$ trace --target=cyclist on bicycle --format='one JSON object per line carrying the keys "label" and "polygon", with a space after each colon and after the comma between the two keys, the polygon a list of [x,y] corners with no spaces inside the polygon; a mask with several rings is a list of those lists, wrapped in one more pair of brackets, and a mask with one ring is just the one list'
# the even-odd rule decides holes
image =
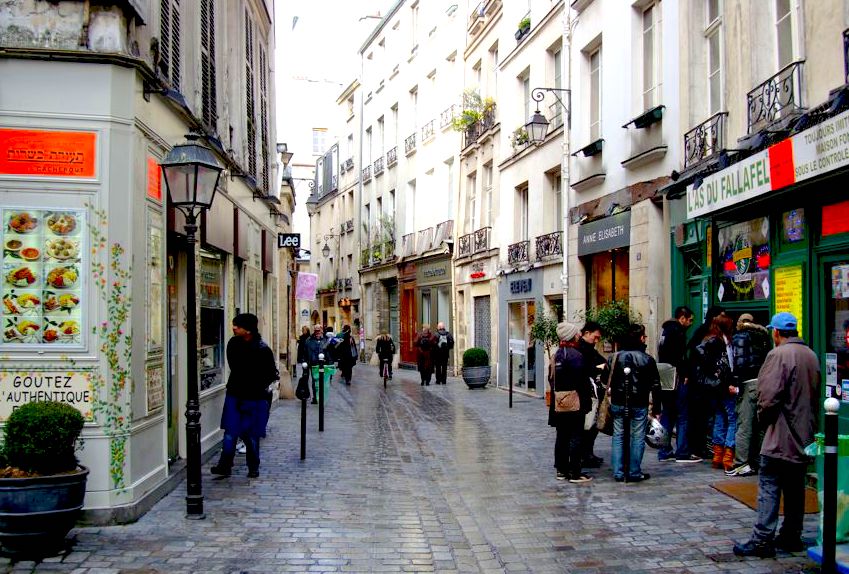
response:
{"label": "cyclist on bicycle", "polygon": [[380,369],[379,373],[382,377],[384,373],[384,364],[386,364],[388,369],[388,376],[389,380],[392,380],[392,363],[396,349],[395,344],[390,334],[387,333],[383,333],[376,338],[376,344],[375,351],[377,354],[380,361]]}

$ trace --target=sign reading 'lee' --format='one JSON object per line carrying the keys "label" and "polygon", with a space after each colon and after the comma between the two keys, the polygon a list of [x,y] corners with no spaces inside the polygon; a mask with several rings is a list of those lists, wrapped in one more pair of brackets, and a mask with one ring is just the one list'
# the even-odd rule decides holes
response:
{"label": "sign reading 'lee'", "polygon": [[296,233],[278,233],[278,248],[287,248],[300,249],[300,234]]}
{"label": "sign reading 'lee'", "polygon": [[95,178],[96,166],[96,142],[97,134],[93,132],[75,132],[5,129],[0,129],[0,174],[19,175],[88,178]]}

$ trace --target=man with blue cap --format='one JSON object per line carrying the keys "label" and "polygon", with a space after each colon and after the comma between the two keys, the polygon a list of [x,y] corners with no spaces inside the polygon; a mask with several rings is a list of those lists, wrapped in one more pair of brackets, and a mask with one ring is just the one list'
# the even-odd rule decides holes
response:
{"label": "man with blue cap", "polygon": [[[778,312],[769,324],[775,346],[768,354],[758,374],[758,418],[765,431],[761,451],[757,519],[749,542],[734,545],[733,552],[739,556],[774,557],[777,549],[789,552],[800,552],[804,550],[801,538],[804,514],[805,480],[809,458],[803,449],[814,441],[816,426],[815,410],[820,376],[819,361],[815,353],[799,338],[797,317],[787,312]],[[782,493],[784,497],[784,521],[776,538],[775,534],[778,523],[779,504]]]}

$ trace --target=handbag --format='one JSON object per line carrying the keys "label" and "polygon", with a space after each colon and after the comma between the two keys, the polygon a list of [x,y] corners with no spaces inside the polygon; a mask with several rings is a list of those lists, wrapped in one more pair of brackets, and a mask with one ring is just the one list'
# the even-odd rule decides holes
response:
{"label": "handbag", "polygon": [[580,409],[580,399],[577,391],[572,390],[568,391],[555,391],[555,413],[567,413],[578,412]]}
{"label": "handbag", "polygon": [[598,410],[598,418],[596,424],[599,432],[608,435],[613,435],[613,418],[610,397],[610,388],[618,357],[618,353],[616,353],[609,373],[608,381],[604,396],[600,402]]}
{"label": "handbag", "polygon": [[591,389],[591,407],[589,412],[585,414],[584,430],[591,430],[596,423],[598,413],[599,405],[598,390],[593,379],[590,380]]}

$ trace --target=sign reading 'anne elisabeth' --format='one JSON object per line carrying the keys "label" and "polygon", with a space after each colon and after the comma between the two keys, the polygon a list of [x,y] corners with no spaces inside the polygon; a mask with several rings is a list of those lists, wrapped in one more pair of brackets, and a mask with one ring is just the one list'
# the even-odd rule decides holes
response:
{"label": "sign reading 'anne elisabeth'", "polygon": [[588,223],[579,226],[578,237],[578,255],[582,256],[628,246],[630,242],[630,210],[616,215],[604,218]]}

